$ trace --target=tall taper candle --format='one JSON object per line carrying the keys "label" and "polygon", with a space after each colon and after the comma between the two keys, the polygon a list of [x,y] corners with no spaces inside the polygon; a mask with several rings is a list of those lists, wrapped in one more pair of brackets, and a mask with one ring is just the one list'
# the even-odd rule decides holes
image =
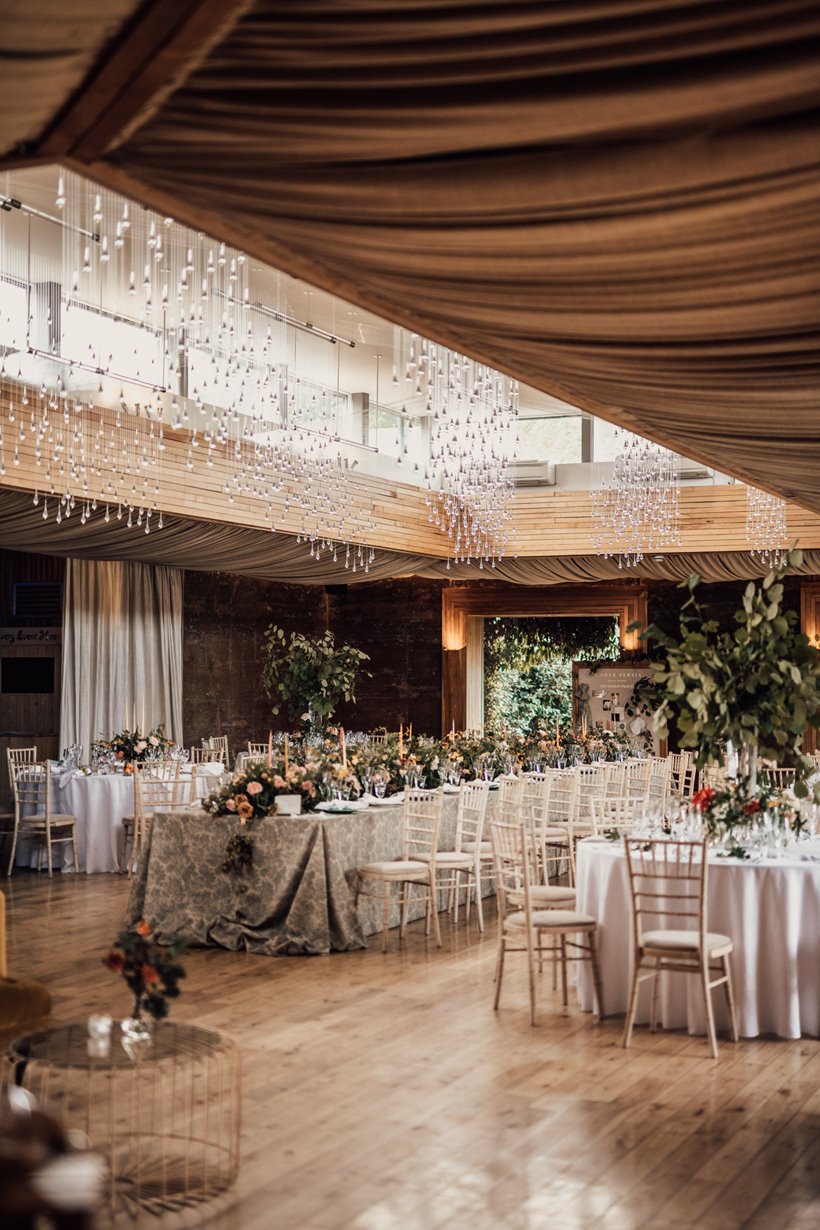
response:
{"label": "tall taper candle", "polygon": [[270,769],[272,766],[272,730],[269,730],[268,753],[268,768]]}
{"label": "tall taper candle", "polygon": [[289,763],[289,745],[288,734],[285,732],[284,741],[284,767],[285,777],[287,778]]}

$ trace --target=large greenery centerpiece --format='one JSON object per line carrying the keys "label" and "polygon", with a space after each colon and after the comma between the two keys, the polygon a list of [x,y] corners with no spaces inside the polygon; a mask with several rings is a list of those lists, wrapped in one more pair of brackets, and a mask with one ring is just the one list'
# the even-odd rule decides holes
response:
{"label": "large greenery centerpiece", "polygon": [[334,635],[329,629],[321,636],[310,636],[297,632],[287,635],[281,627],[272,624],[266,629],[262,681],[267,696],[275,700],[271,710],[278,715],[283,704],[290,718],[312,729],[323,729],[337,705],[343,700],[354,701],[356,687],[364,671],[363,664],[369,660],[369,655],[350,644],[337,645]]}
{"label": "large greenery centerpiece", "polygon": [[[789,551],[782,566],[757,583],[749,582],[732,628],[723,629],[716,619],[710,619],[696,596],[701,579],[695,574],[680,586],[690,593],[680,612],[680,640],[676,640],[652,624],[643,634],[662,649],[666,660],[653,667],[654,680],[661,688],[661,700],[655,716],[655,730],[663,738],[673,720],[681,734],[680,747],[694,750],[698,768],[722,760],[729,740],[741,758],[737,792],[749,803],[758,796],[756,768],[758,756],[803,770],[807,764],[802,752],[802,738],[809,725],[817,725],[820,718],[820,653],[797,628],[798,613],[783,608],[785,574],[803,563],[800,550]],[[799,772],[796,776],[795,793],[804,798],[807,790]]]}

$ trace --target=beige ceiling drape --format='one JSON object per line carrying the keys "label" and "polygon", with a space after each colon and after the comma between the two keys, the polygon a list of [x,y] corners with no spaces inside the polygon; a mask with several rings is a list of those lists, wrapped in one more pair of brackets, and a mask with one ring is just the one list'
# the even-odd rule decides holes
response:
{"label": "beige ceiling drape", "polygon": [[[747,552],[688,553],[645,561],[636,569],[620,569],[615,561],[596,556],[516,558],[504,559],[494,568],[450,564],[421,556],[379,550],[368,571],[345,569],[341,558],[336,563],[326,554],[318,562],[311,558],[306,545],[285,534],[169,516],[164,516],[164,528],[147,535],[139,528],[128,529],[125,520],[106,523],[99,513],[83,526],[76,514],[57,525],[52,517],[46,522],[28,494],[0,490],[0,547],[16,550],[23,544],[26,550],[86,559],[131,560],[191,570],[225,571],[293,584],[345,584],[417,576],[445,581],[502,581],[529,586],[631,579],[682,581],[696,570],[707,582],[745,579],[763,574],[767,570]],[[820,550],[804,551],[803,575],[820,575]]]}
{"label": "beige ceiling drape", "polygon": [[695,4],[666,0],[450,1],[305,0],[297,6],[258,0],[174,94],[142,109],[144,122],[97,160],[94,170],[176,209],[177,215],[235,239],[293,273],[470,352],[546,390],[661,439],[681,451],[820,509],[818,292],[820,257],[820,8],[814,0],[727,0]]}

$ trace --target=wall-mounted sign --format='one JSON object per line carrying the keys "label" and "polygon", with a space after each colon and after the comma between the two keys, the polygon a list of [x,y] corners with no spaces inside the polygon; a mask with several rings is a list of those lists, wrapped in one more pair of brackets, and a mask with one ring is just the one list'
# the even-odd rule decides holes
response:
{"label": "wall-mounted sign", "polygon": [[58,627],[5,627],[0,629],[0,648],[20,647],[29,648],[35,646],[60,645],[62,637],[62,629]]}
{"label": "wall-mounted sign", "polygon": [[601,723],[605,729],[612,730],[623,725],[637,746],[651,747],[654,755],[664,754],[665,746],[651,732],[651,713],[628,713],[636,684],[651,675],[649,662],[638,664],[618,663],[605,664],[596,669],[583,662],[573,662],[573,708],[576,730],[580,732],[585,720],[588,729],[592,729],[596,723]]}

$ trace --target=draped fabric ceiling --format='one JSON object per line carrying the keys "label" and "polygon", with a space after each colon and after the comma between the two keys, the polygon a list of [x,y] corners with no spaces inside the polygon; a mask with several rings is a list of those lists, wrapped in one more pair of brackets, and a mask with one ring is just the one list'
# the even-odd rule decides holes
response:
{"label": "draped fabric ceiling", "polygon": [[[473,0],[304,0],[299,4],[189,0],[177,5],[147,4],[113,39],[77,94],[14,157],[65,162],[246,249],[288,272],[483,359],[545,391],[669,444],[682,452],[820,511],[818,292],[820,251],[820,8],[814,0],[579,0],[480,2]],[[54,4],[33,0],[16,7],[15,67],[25,73],[41,60],[41,40]],[[104,24],[86,0],[72,4],[97,51]],[[291,565],[319,579],[312,561]],[[601,561],[578,561],[577,567],[607,568]]]}
{"label": "draped fabric ceiling", "polygon": [[[77,515],[58,524],[46,520],[23,492],[3,492],[0,498],[0,548],[20,549],[85,559],[141,561],[188,570],[224,571],[295,584],[334,584],[367,582],[413,576],[455,581],[501,581],[528,586],[601,581],[648,580],[680,582],[696,571],[707,581],[730,581],[763,575],[768,570],[746,552],[684,553],[646,560],[625,572],[614,561],[595,556],[504,558],[495,567],[479,571],[475,566],[455,565],[422,556],[379,549],[368,571],[347,569],[326,553],[317,563],[294,536],[227,524],[220,524],[166,515],[162,531],[148,534],[114,518],[108,525],[99,517],[82,526]],[[820,550],[804,550],[802,575],[820,575]]]}

